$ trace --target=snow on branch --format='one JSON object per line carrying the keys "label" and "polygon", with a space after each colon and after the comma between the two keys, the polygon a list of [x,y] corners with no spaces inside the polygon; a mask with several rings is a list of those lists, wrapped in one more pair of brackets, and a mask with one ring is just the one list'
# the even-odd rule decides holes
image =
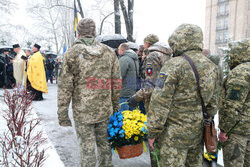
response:
{"label": "snow on branch", "polygon": [[7,167],[41,167],[48,156],[44,154],[48,148],[41,148],[46,142],[46,138],[43,137],[43,132],[36,129],[40,123],[39,119],[32,119],[31,106],[32,100],[34,96],[24,91],[13,90],[11,93],[5,90],[4,97],[4,101],[8,109],[1,111],[4,112],[4,116],[3,116],[7,123],[8,130],[0,137],[0,166]]}

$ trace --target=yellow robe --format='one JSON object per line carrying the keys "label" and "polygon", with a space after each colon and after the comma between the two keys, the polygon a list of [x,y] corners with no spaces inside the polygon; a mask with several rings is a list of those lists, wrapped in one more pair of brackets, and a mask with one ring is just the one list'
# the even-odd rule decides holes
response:
{"label": "yellow robe", "polygon": [[44,58],[39,51],[35,53],[34,53],[29,60],[28,65],[27,75],[32,87],[35,89],[44,93],[46,93],[48,92],[46,78],[44,66]]}

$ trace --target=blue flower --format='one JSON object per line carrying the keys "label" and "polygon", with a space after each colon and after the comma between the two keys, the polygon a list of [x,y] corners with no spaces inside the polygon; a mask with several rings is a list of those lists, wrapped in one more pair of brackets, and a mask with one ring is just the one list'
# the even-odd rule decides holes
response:
{"label": "blue flower", "polygon": [[123,122],[122,121],[118,123],[118,127],[120,127],[120,129],[123,125]]}
{"label": "blue flower", "polygon": [[118,121],[122,121],[123,119],[123,115],[121,114],[119,115],[118,116]]}
{"label": "blue flower", "polygon": [[119,131],[119,128],[115,128],[114,132],[116,135]]}
{"label": "blue flower", "polygon": [[118,135],[122,138],[124,137],[124,134],[122,134]]}
{"label": "blue flower", "polygon": [[118,121],[114,121],[113,125],[116,127],[117,127],[118,123]]}
{"label": "blue flower", "polygon": [[109,133],[110,137],[114,137],[115,136],[115,132],[114,131],[110,131]]}
{"label": "blue flower", "polygon": [[116,119],[114,116],[111,116],[110,119],[110,123],[114,122]]}
{"label": "blue flower", "polygon": [[119,134],[124,134],[125,133],[125,129],[124,131],[123,129],[119,131]]}
{"label": "blue flower", "polygon": [[114,112],[114,117],[118,117],[116,116],[120,115],[120,112],[116,112],[115,114]]}
{"label": "blue flower", "polygon": [[145,127],[142,127],[141,131],[144,132],[145,131]]}
{"label": "blue flower", "polygon": [[109,124],[108,127],[108,129],[111,129],[113,125],[111,124]]}

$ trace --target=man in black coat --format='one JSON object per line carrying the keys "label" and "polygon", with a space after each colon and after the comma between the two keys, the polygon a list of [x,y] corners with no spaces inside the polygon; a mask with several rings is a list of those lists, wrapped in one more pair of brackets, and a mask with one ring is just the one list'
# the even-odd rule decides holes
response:
{"label": "man in black coat", "polygon": [[1,80],[0,85],[0,87],[10,88],[14,87],[15,81],[13,74],[13,70],[12,59],[14,59],[10,56],[9,55],[9,51],[8,49],[4,49],[3,55],[2,53],[0,56],[0,82]]}

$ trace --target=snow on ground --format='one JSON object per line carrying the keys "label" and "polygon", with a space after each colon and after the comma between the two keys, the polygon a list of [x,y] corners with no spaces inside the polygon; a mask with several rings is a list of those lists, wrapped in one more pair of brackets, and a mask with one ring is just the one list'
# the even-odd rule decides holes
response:
{"label": "snow on ground", "polygon": [[[51,142],[54,146],[61,159],[64,163],[65,167],[79,167],[80,157],[80,153],[78,141],[74,128],[69,127],[60,127],[58,123],[57,114],[57,85],[53,84],[48,84],[48,94],[44,94],[45,100],[40,102],[33,102],[33,106],[39,118],[42,120],[43,126]],[[150,167],[150,157],[149,152],[144,153],[139,157],[123,160],[119,159],[118,154],[114,153],[112,158],[114,166],[117,167]],[[221,166],[223,164],[222,153],[220,151],[219,156],[218,162]],[[69,111],[72,122],[73,122],[72,117],[71,105]],[[218,123],[218,115],[215,118],[216,126]],[[0,99],[2,93],[0,89]],[[49,165],[44,167],[50,167]],[[72,126],[74,127],[74,122]]]}
{"label": "snow on ground", "polygon": [[[49,156],[48,157],[44,163],[44,167],[64,167],[64,165],[59,156],[56,150],[49,139],[42,125],[41,124],[36,127],[35,131],[43,131],[43,137],[48,139],[45,145],[41,146],[41,150],[43,148],[50,148],[44,153]],[[0,112],[0,137],[4,132],[8,131],[7,130],[6,122],[5,119],[1,116],[3,116],[3,112]],[[0,95],[0,110],[1,111],[6,108],[5,104],[4,104],[2,99]],[[31,117],[34,119],[38,118],[38,117],[34,110],[32,110]],[[1,96],[3,93],[3,91],[2,90],[0,94]],[[0,151],[1,153],[1,149]],[[35,132],[34,133],[35,135]]]}
{"label": "snow on ground", "polygon": [[[49,137],[61,158],[65,165],[65,167],[79,167],[80,157],[80,153],[78,141],[74,128],[69,127],[60,127],[58,123],[57,114],[57,85],[48,84],[48,94],[44,94],[45,100],[40,102],[34,102],[34,107],[40,119],[43,121],[44,127]],[[150,167],[150,157],[149,152],[144,153],[139,157],[123,160],[119,159],[118,154],[114,153],[112,159],[115,167],[132,167],[130,166],[137,167]],[[72,116],[72,111],[70,106],[69,115],[73,123]],[[74,122],[72,126],[74,127]]]}

